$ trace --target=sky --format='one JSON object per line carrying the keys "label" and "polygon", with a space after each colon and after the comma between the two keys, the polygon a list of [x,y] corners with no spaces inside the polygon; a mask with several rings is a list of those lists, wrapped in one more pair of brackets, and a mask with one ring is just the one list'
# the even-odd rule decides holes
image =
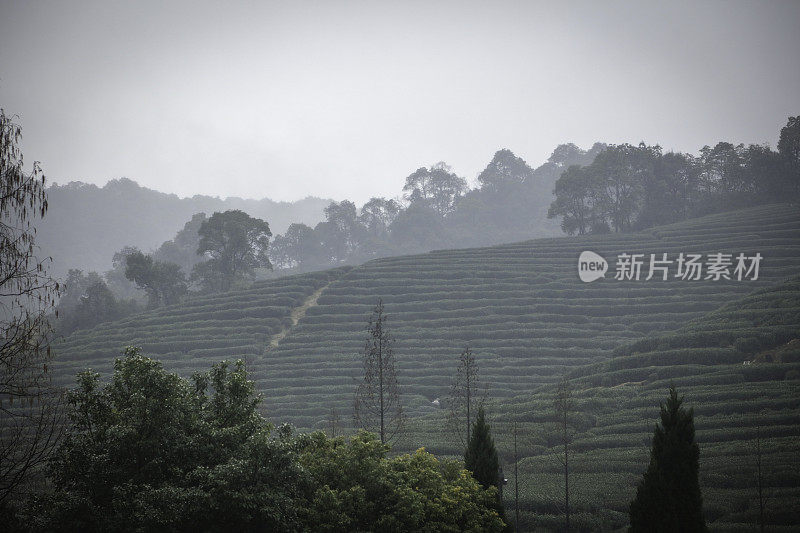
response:
{"label": "sky", "polygon": [[664,149],[695,153],[704,145],[722,141],[775,145],[788,116],[800,115],[800,1],[602,2],[422,2],[412,1],[154,2],[0,1],[0,107],[19,118],[26,161],[39,160],[50,182],[82,181],[99,185],[124,176],[156,190],[187,196],[198,194],[294,200],[310,195],[362,203],[374,196],[397,197],[407,176],[417,168],[444,161],[472,184],[498,149],[509,148],[534,167],[544,162],[558,144],[572,142],[586,149],[595,142],[660,144]]}

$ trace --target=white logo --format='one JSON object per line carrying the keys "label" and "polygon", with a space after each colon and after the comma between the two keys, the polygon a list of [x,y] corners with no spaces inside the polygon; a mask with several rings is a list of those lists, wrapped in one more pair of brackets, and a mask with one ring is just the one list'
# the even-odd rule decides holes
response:
{"label": "white logo", "polygon": [[608,263],[603,257],[591,251],[584,251],[579,255],[578,272],[580,279],[584,282],[591,282],[604,277],[604,275],[608,269]]}

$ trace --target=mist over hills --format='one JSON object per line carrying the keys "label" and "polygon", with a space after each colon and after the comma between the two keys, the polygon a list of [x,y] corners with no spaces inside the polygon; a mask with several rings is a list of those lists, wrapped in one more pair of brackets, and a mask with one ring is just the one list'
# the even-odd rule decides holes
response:
{"label": "mist over hills", "polygon": [[293,202],[278,202],[265,198],[257,200],[232,197],[224,198],[196,195],[190,198],[183,198],[143,187],[128,178],[112,179],[103,187],[75,181],[62,185],[53,184],[48,189],[48,212],[38,226],[37,239],[41,255],[53,257],[52,274],[62,278],[70,268],[101,272],[110,269],[113,254],[126,245],[136,246],[144,251],[152,250],[173,237],[195,213],[240,209],[255,217],[267,220],[274,235],[283,232],[291,223],[300,221],[313,226],[324,219],[323,210],[332,200],[309,197]]}

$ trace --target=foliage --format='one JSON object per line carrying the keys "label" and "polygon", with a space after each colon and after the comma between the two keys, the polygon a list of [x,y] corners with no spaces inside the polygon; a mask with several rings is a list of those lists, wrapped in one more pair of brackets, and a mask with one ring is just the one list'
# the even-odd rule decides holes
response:
{"label": "foliage", "polygon": [[177,303],[188,291],[185,275],[181,272],[179,264],[155,261],[151,255],[146,255],[139,251],[126,255],[126,267],[125,274],[128,279],[134,281],[138,287],[144,290],[148,296],[148,305],[152,308]]}
{"label": "foliage", "polygon": [[468,443],[464,461],[466,469],[470,471],[477,481],[485,488],[492,486],[498,487],[499,475],[499,462],[493,439],[490,432],[490,428],[485,419],[485,411],[483,406],[479,406],[471,437]]}
{"label": "foliage", "polygon": [[371,433],[361,432],[346,442],[343,438],[329,439],[322,433],[294,436],[288,425],[275,429],[257,414],[259,400],[240,360],[232,366],[225,362],[214,365],[208,373],[195,374],[190,382],[164,370],[159,362],[142,355],[139,349],[129,348],[117,362],[111,383],[102,386],[98,374],[88,371],[79,374],[77,387],[69,392],[71,431],[50,463],[53,492],[35,497],[20,516],[32,530],[73,531],[142,530],[265,531],[501,531],[503,524],[491,506],[496,493],[484,490],[457,462],[440,462],[423,450],[387,460],[388,448]]}
{"label": "foliage", "polygon": [[200,242],[199,230],[202,225],[207,219],[205,213],[195,213],[190,220],[186,222],[183,228],[179,230],[173,239],[166,241],[152,254],[154,259],[161,262],[178,264],[186,276],[190,275],[194,266],[203,260],[203,257],[197,253]]}
{"label": "foliage", "polygon": [[653,438],[650,462],[630,507],[631,531],[679,531],[694,532],[707,531],[702,511],[702,500],[698,478],[699,464],[699,447],[695,440],[694,418],[693,409],[686,410],[682,405],[684,398],[678,396],[675,388],[671,386],[666,404],[662,403],[660,410],[661,424],[656,426]]}
{"label": "foliage", "polygon": [[313,490],[307,503],[302,506],[303,520],[317,531],[433,531],[503,531],[503,523],[494,509],[496,498],[495,489],[484,490],[475,479],[455,461],[440,461],[421,448],[417,452],[386,459],[387,446],[381,443],[374,435],[362,431],[347,440],[343,438],[329,439],[319,432],[300,438],[300,462],[312,479]]}
{"label": "foliage", "polygon": [[91,328],[103,322],[116,320],[141,310],[135,300],[125,300],[117,298],[100,275],[95,272],[84,273],[77,269],[70,269],[67,278],[62,285],[61,296],[56,307],[58,317],[56,321],[56,327],[59,334],[66,335],[76,330]]}
{"label": "foliage", "polygon": [[50,464],[55,491],[34,501],[26,516],[33,529],[70,531],[133,530],[176,530],[199,529],[214,531],[237,529],[297,530],[299,526],[293,502],[299,493],[300,472],[288,443],[270,437],[271,427],[255,412],[259,400],[240,360],[231,368],[227,362],[216,364],[209,373],[195,375],[191,383],[164,370],[160,363],[142,355],[139,349],[130,348],[116,363],[112,382],[102,386],[98,374],[88,371],[78,374],[78,387],[68,394],[70,420],[74,426]]}
{"label": "foliage", "polygon": [[19,147],[22,128],[0,108],[0,507],[5,507],[18,488],[28,481],[31,473],[44,461],[58,437],[60,420],[58,395],[50,386],[50,327],[47,314],[54,306],[60,287],[47,273],[48,262],[36,257],[36,222],[44,216],[48,207],[44,176],[38,162],[34,162],[30,173],[25,173],[23,157]]}
{"label": "foliage", "polygon": [[420,168],[407,177],[403,189],[407,199],[412,203],[422,203],[434,209],[442,217],[454,210],[457,201],[468,189],[466,180],[455,174],[450,166],[443,162],[440,162],[427,168]]}
{"label": "foliage", "polygon": [[206,261],[196,264],[193,271],[193,277],[199,280],[205,289],[212,292],[227,291],[238,282],[253,277],[255,268],[272,268],[267,254],[269,239],[272,235],[267,222],[252,217],[239,209],[222,212],[216,212],[208,219],[202,222],[198,231],[200,239],[196,254],[208,256]]}
{"label": "foliage", "polygon": [[394,340],[386,326],[387,318],[384,312],[383,301],[379,300],[370,317],[367,329],[368,334],[363,354],[363,366],[364,376],[357,389],[354,404],[354,416],[360,427],[369,430],[377,430],[381,443],[387,443],[396,437],[403,427],[405,418],[400,400],[400,394],[397,378],[393,347]]}
{"label": "foliage", "polygon": [[737,145],[727,142],[701,148],[699,157],[671,152],[663,154],[660,146],[620,144],[605,147],[587,167],[568,167],[555,184],[554,199],[548,212],[548,218],[560,218],[562,229],[569,234],[600,233],[610,230],[621,232],[650,227],[744,206],[774,202],[796,197],[800,191],[800,165],[798,161],[800,130],[796,117],[791,117],[782,131],[777,153],[765,145]]}

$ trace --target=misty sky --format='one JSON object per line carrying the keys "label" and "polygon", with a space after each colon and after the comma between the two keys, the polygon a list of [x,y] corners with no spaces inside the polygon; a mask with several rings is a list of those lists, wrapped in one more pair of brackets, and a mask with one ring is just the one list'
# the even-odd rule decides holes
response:
{"label": "misty sky", "polygon": [[364,202],[371,196],[396,196],[412,170],[443,160],[472,183],[497,149],[507,147],[537,167],[558,144],[571,141],[587,149],[594,141],[660,144],[666,149],[694,152],[718,140],[776,145],[778,132],[789,115],[800,115],[800,1],[679,3],[615,2],[262,2],[28,2],[0,0],[0,107],[20,117],[26,161],[40,160],[51,181],[79,180],[99,184],[124,175],[148,187],[185,196],[199,194],[292,200],[311,195]]}

